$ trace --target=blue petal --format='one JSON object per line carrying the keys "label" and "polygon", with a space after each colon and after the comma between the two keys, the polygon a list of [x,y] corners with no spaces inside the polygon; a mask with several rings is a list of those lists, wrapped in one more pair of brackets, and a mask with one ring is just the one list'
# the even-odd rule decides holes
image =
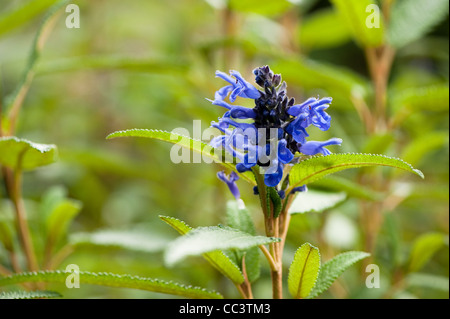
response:
{"label": "blue petal", "polygon": [[261,93],[252,85],[244,79],[238,71],[236,71],[232,70],[231,72],[230,70],[230,74],[235,77],[241,86],[245,89],[242,91],[244,94],[238,96],[246,97],[252,99],[256,99],[260,97]]}
{"label": "blue petal", "polygon": [[239,178],[235,172],[233,172],[231,173],[229,178],[227,177],[223,171],[217,173],[217,177],[221,180],[226,183],[230,191],[235,198],[238,199],[240,198],[240,193],[235,181]]}
{"label": "blue petal", "polygon": [[228,82],[234,86],[236,81],[231,77],[225,73],[221,71],[217,70],[215,73],[216,77],[222,78],[224,80]]}
{"label": "blue petal", "polygon": [[287,147],[287,143],[285,139],[283,139],[279,141],[278,148],[278,157],[279,161],[285,164],[289,163],[294,157],[294,155]]}
{"label": "blue petal", "polygon": [[229,85],[224,87],[215,92],[215,100],[224,100],[227,96],[232,90],[233,89],[233,85]]}
{"label": "blue petal", "polygon": [[278,163],[278,167],[276,173],[270,174],[265,174],[264,181],[265,185],[270,187],[274,187],[278,185],[281,180],[283,176],[283,165],[280,163]]}
{"label": "blue petal", "polygon": [[290,107],[287,111],[287,113],[293,116],[298,116],[299,114],[304,112],[304,108],[310,104],[318,100],[315,98],[309,98],[309,99],[302,103],[298,105],[294,105]]}
{"label": "blue petal", "polygon": [[309,141],[300,146],[300,152],[306,155],[315,155],[320,153],[324,155],[328,155],[332,153],[324,147],[330,145],[339,145],[342,143],[342,139],[338,138],[333,138],[326,141],[321,142],[317,141]]}
{"label": "blue petal", "polygon": [[286,132],[291,135],[292,135],[296,142],[301,143],[305,143],[306,139],[309,135],[306,131],[307,130],[303,127],[303,123],[305,120],[305,116],[302,115],[298,117],[286,127]]}
{"label": "blue petal", "polygon": [[230,113],[231,117],[241,119],[254,118],[257,116],[256,115],[253,109],[241,106],[233,106],[230,111]]}

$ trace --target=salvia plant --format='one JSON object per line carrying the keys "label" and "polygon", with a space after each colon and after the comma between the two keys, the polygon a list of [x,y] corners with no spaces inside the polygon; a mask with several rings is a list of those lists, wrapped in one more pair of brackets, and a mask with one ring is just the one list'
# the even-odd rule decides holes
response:
{"label": "salvia plant", "polygon": [[[68,287],[86,284],[120,288],[130,288],[183,297],[217,299],[239,296],[245,299],[253,298],[260,281],[270,280],[271,296],[275,299],[289,298],[300,299],[321,297],[345,271],[361,261],[367,264],[373,259],[375,238],[380,227],[381,204],[361,184],[389,184],[393,180],[385,180],[375,172],[383,167],[405,171],[424,179],[424,174],[402,159],[372,152],[350,153],[338,151],[348,138],[342,135],[319,141],[311,137],[318,133],[328,131],[333,124],[333,97],[313,96],[300,100],[288,95],[288,85],[276,71],[280,68],[294,88],[303,81],[320,90],[321,82],[339,83],[333,95],[341,94],[350,96],[349,103],[353,103],[373,143],[381,147],[365,148],[386,150],[385,136],[376,134],[395,128],[408,115],[399,111],[389,119],[386,110],[387,83],[395,49],[419,37],[438,20],[419,10],[423,5],[408,6],[404,1],[391,13],[398,19],[401,12],[423,22],[406,37],[401,36],[404,25],[393,22],[388,31],[384,30],[385,26],[369,31],[365,28],[364,10],[371,1],[333,0],[334,8],[354,24],[345,28],[365,50],[374,91],[374,111],[365,105],[366,84],[326,66],[291,61],[273,67],[252,65],[246,70],[216,71],[215,77],[226,84],[222,87],[212,80],[215,96],[206,96],[201,108],[218,108],[224,112],[219,119],[211,119],[210,129],[216,134],[208,140],[198,140],[176,132],[157,129],[131,129],[115,131],[107,136],[108,140],[126,137],[140,137],[172,143],[175,150],[187,150],[213,162],[218,181],[226,192],[223,197],[229,199],[206,208],[212,213],[224,212],[219,225],[194,225],[192,220],[182,220],[168,212],[159,215],[160,228],[180,235],[168,242],[157,243],[148,231],[124,231],[107,229],[73,234],[69,233],[70,225],[83,208],[81,201],[74,199],[63,188],[52,188],[45,193],[35,209],[38,217],[30,219],[23,194],[24,174],[59,161],[57,145],[38,143],[19,137],[16,129],[20,113],[34,76],[41,71],[37,66],[46,38],[62,10],[70,1],[45,1],[42,7],[50,8],[35,37],[27,64],[17,87],[0,102],[0,158],[5,194],[11,209],[11,219],[0,217],[0,261],[8,260],[0,266],[0,299],[59,298],[63,296],[49,284],[64,284]],[[162,260],[168,272],[176,273],[176,268],[199,256],[236,291],[231,292],[223,286],[205,288],[159,278],[104,272],[93,272],[67,266],[64,270],[63,263],[77,249],[85,246],[122,248],[147,253],[163,252]],[[322,212],[340,205],[347,197],[348,191],[374,201],[362,204],[362,216],[368,218],[364,251],[344,251],[325,258],[321,254],[320,241],[296,242],[294,251],[287,250],[288,233],[297,232],[291,221],[296,214],[308,219],[311,212]],[[426,233],[415,242],[405,273],[418,271],[446,241],[441,233]],[[158,69],[158,63],[138,63],[134,60],[115,58],[100,60],[91,58],[87,61],[66,61],[46,71],[69,70],[81,65],[96,68],[108,67],[134,70],[141,67]],[[0,35],[39,12],[31,0],[29,4],[7,16],[0,15]],[[378,167],[373,170],[360,170],[362,183],[358,184],[329,176],[342,170]],[[396,101],[413,105],[428,100],[429,94],[422,94],[418,102],[412,91],[396,97]],[[424,273],[408,279],[430,285],[437,278]],[[224,18],[230,20],[234,9],[245,11],[238,2],[230,1]],[[447,3],[435,0],[433,9],[437,16],[449,9]],[[227,20],[226,37],[233,36],[231,22]],[[391,1],[385,1],[385,20],[389,16]],[[431,92],[439,97],[448,93],[448,88]],[[326,191],[319,191],[310,184],[329,186]],[[382,31],[389,32],[389,42],[383,42]],[[295,76],[288,69],[291,64],[300,72]],[[429,135],[418,145],[425,149]],[[253,78],[247,77],[249,69],[253,69]],[[334,12],[326,19],[338,19]],[[308,23],[302,36],[307,38]],[[442,280],[435,286],[442,287]]]}
{"label": "salvia plant", "polygon": [[[310,141],[308,130],[314,127],[324,131],[330,128],[331,116],[326,112],[332,101],[330,97],[318,98],[312,97],[298,104],[287,95],[287,85],[279,74],[274,74],[268,65],[253,70],[257,87],[249,82],[237,71],[233,70],[228,74],[216,70],[216,76],[226,81],[227,85],[216,91],[212,104],[227,109],[224,115],[210,125],[222,133],[209,142],[212,149],[185,136],[174,136],[167,132],[142,129],[135,129],[111,133],[108,138],[131,136],[155,138],[179,144],[214,157],[218,164],[223,164],[227,170],[218,172],[217,177],[226,184],[234,199],[227,203],[227,225],[192,228],[182,221],[162,215],[163,220],[176,229],[183,236],[171,243],[165,252],[165,262],[172,265],[191,255],[202,255],[216,268],[233,282],[243,298],[252,298],[252,284],[260,275],[260,252],[264,255],[271,270],[273,298],[283,298],[283,251],[292,213],[302,213],[292,205],[298,193],[308,192],[307,185],[330,174],[351,168],[370,166],[389,166],[403,169],[422,177],[422,173],[400,159],[374,154],[340,153],[333,154],[327,147],[342,144],[341,138],[332,138],[326,141]],[[344,270],[356,262],[370,256],[368,252],[356,251],[345,252],[322,264],[319,249],[310,243],[304,243],[297,250],[288,270],[287,282],[288,290],[293,298],[313,298],[325,291]],[[259,235],[241,195],[236,182],[241,176],[253,186],[253,192],[259,199],[264,220],[264,236]],[[254,100],[254,108],[232,104],[239,98]],[[320,200],[331,207],[343,198],[330,198],[326,197]],[[230,154],[235,160],[233,165],[226,161],[226,154]]]}

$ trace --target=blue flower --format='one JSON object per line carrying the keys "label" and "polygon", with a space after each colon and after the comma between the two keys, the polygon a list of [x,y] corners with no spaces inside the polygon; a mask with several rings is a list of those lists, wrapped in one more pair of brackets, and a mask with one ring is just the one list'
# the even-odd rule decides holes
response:
{"label": "blue flower", "polygon": [[[295,154],[314,155],[318,154],[327,155],[331,153],[325,146],[342,144],[342,139],[333,138],[323,142],[307,140],[309,136],[307,129],[312,125],[323,131],[330,129],[331,117],[326,112],[332,99],[328,97],[319,99],[312,97],[300,104],[295,104],[295,100],[287,96],[286,83],[281,81],[281,75],[274,74],[267,65],[254,70],[255,82],[262,89],[260,90],[245,80],[239,72],[230,70],[230,75],[220,71],[216,71],[216,76],[230,83],[216,92],[212,104],[226,108],[227,110],[217,123],[213,121],[212,126],[220,130],[224,135],[216,137],[209,143],[214,147],[221,147],[238,159],[239,163],[235,166],[238,172],[245,172],[257,165],[264,171],[264,182],[267,186],[274,187],[278,186],[283,178],[285,165],[290,165],[296,162]],[[238,97],[254,100],[254,108],[230,104],[235,102]],[[306,191],[306,187],[300,187],[294,191]]]}
{"label": "blue flower", "polygon": [[235,172],[231,172],[229,176],[228,176],[223,172],[225,171],[221,171],[217,173],[217,177],[222,181],[226,183],[230,191],[234,197],[238,200],[240,199],[240,192],[236,184],[236,182],[239,178],[237,174]]}
{"label": "blue flower", "polygon": [[320,153],[324,155],[328,155],[332,153],[331,152],[325,148],[324,147],[324,146],[335,145],[339,145],[342,143],[342,139],[338,138],[333,138],[323,142],[313,141],[308,141],[301,146],[300,148],[300,152],[306,155],[315,155]]}

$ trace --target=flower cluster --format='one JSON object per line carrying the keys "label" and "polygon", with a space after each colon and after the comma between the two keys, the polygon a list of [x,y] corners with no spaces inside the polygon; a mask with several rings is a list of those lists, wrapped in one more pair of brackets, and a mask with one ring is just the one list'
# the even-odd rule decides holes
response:
{"label": "flower cluster", "polygon": [[[286,83],[281,81],[281,76],[272,72],[267,65],[254,70],[255,81],[261,89],[260,90],[248,82],[236,71],[230,71],[230,75],[216,70],[216,76],[225,80],[228,84],[216,92],[214,100],[210,100],[212,104],[224,107],[227,111],[219,121],[210,124],[225,134],[214,138],[210,143],[215,148],[223,148],[239,160],[236,169],[240,172],[246,171],[257,165],[263,169],[265,174],[264,181],[267,186],[273,187],[279,184],[283,176],[284,166],[295,162],[295,154],[313,155],[320,154],[327,155],[331,153],[325,146],[341,144],[342,140],[338,138],[333,138],[323,142],[315,141],[307,141],[308,134],[306,129],[311,125],[315,126],[324,131],[329,130],[331,118],[326,111],[332,99],[327,97],[322,99],[310,98],[300,104],[295,104],[295,100],[287,96]],[[230,104],[235,102],[237,97],[246,98],[254,100],[255,106],[251,108]]]}

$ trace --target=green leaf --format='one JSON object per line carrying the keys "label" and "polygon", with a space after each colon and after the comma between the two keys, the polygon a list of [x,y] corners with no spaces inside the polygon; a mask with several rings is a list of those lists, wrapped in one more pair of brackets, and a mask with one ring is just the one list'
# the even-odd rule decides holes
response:
{"label": "green leaf", "polygon": [[46,223],[47,243],[52,247],[58,243],[67,232],[69,226],[72,221],[78,214],[81,210],[82,206],[81,202],[75,200],[69,199],[64,199],[56,205],[52,211],[46,219]]}
{"label": "green leaf", "polygon": [[417,287],[434,289],[443,291],[448,293],[449,289],[449,278],[447,277],[430,274],[418,273],[412,273],[407,276],[405,280],[407,287]]}
{"label": "green leaf", "polygon": [[186,64],[176,61],[149,59],[139,59],[131,57],[117,56],[111,56],[85,56],[61,59],[40,64],[37,66],[36,71],[37,75],[43,75],[64,72],[69,72],[84,69],[115,70],[124,70],[136,72],[155,73],[169,73],[173,75],[177,72],[184,72],[186,69]]}
{"label": "green leaf", "polygon": [[229,5],[231,9],[242,12],[251,13],[256,13],[256,14],[272,16],[275,15],[280,14],[288,10],[292,5],[291,1],[284,0],[270,1],[248,0],[244,1],[238,0],[229,0]]}
{"label": "green leaf", "polygon": [[319,275],[315,286],[307,298],[314,298],[316,297],[328,289],[339,276],[349,267],[355,263],[371,255],[365,252],[353,251],[349,251],[340,254],[336,256],[322,265],[320,269]]}
{"label": "green leaf", "polygon": [[299,27],[300,42],[302,46],[311,49],[320,49],[336,47],[350,40],[351,38],[351,32],[342,19],[340,14],[338,14],[336,10],[327,8],[308,15],[306,17],[304,22]]}
{"label": "green leaf", "polygon": [[417,165],[420,161],[425,155],[432,151],[440,148],[447,144],[448,144],[449,137],[448,132],[429,132],[422,135],[411,141],[403,150],[401,156],[404,160],[413,165]]}
{"label": "green leaf", "polygon": [[244,250],[257,246],[279,241],[279,238],[271,238],[263,236],[253,236],[247,233],[227,227],[209,226],[211,227],[199,227],[192,230],[185,235],[176,239],[168,245],[165,254],[165,260],[168,265],[173,265],[188,256],[194,256],[218,250],[225,250],[229,249]]}
{"label": "green leaf", "polygon": [[346,199],[347,196],[345,192],[334,193],[311,190],[311,189],[306,192],[300,192],[295,198],[290,207],[289,212],[291,214],[306,213],[313,212],[320,213],[324,211],[334,207]]}
{"label": "green leaf", "polygon": [[[242,200],[232,200],[227,202],[227,214],[226,218],[228,226],[235,229],[245,232],[251,235],[256,235],[255,227],[249,212]],[[259,278],[260,274],[260,252],[258,247],[253,247],[243,252],[239,251],[225,253],[231,258],[235,255],[235,263],[238,265],[242,265],[243,258],[245,258],[245,268],[247,276],[250,282],[253,282]]]}
{"label": "green leaf", "polygon": [[305,243],[297,250],[294,256],[294,259],[289,269],[288,284],[289,291],[294,298],[297,299],[308,297],[316,282],[320,267],[320,254],[318,248],[315,247],[308,243]]}
{"label": "green leaf", "polygon": [[380,200],[383,196],[383,194],[345,178],[338,176],[328,176],[311,183],[312,186],[327,190],[342,191],[346,193],[348,197],[353,197],[365,199],[370,200]]}
{"label": "green leaf", "polygon": [[268,194],[272,204],[273,208],[273,217],[276,218],[278,217],[281,211],[282,207],[282,201],[275,187],[268,187],[267,190],[268,190]]}
{"label": "green leaf", "polygon": [[405,170],[415,174],[423,178],[423,173],[419,170],[415,169],[409,164],[400,159],[379,155],[352,153],[342,153],[340,154],[332,154],[325,156],[315,156],[305,160],[293,166],[290,172],[289,177],[290,189],[286,192],[289,192],[292,188],[313,182],[329,174],[335,173],[346,169],[370,166],[384,166],[393,167]]}
{"label": "green leaf", "polygon": [[[109,273],[95,273],[79,271],[80,285],[89,284],[113,287],[138,289],[155,292],[182,296],[190,298],[222,299],[223,297],[218,293],[214,291],[209,291],[203,288],[189,286],[185,286],[181,284],[161,280],[130,275],[128,274],[121,275]],[[19,273],[4,277],[0,277],[0,286],[12,285],[21,283],[34,282],[59,283],[65,284],[68,276],[74,273],[57,270],[55,271],[42,271],[30,273]]]}
{"label": "green leaf", "polygon": [[16,137],[2,137],[0,140],[0,164],[14,169],[29,170],[42,166],[51,164],[56,161],[57,153],[57,149],[55,145],[39,144],[23,139],[20,139]]}
{"label": "green leaf", "polygon": [[449,106],[449,89],[448,85],[431,85],[429,86],[414,88],[410,88],[399,91],[395,91],[392,95],[390,103],[393,109],[393,123],[397,125],[401,124],[407,116],[419,112],[448,112]]}
{"label": "green leaf", "polygon": [[[214,251],[212,252],[204,253],[203,256],[210,264],[226,277],[230,279],[234,283],[238,285],[244,283],[244,278],[242,273],[239,267],[227,256],[221,251]],[[182,235],[184,235],[193,229],[183,221],[172,217],[162,216],[158,217],[168,224],[176,230]]]}
{"label": "green leaf", "polygon": [[[354,38],[359,45],[363,47],[376,47],[381,45],[384,40],[384,28],[381,16],[381,11],[375,1],[367,0],[332,0],[333,5],[337,8],[342,20],[352,32]],[[376,14],[369,6],[378,7],[379,17],[379,27],[374,27],[370,28],[370,22],[374,20],[370,19]]]}
{"label": "green leaf", "polygon": [[235,200],[228,201],[226,206],[227,208],[226,212],[227,212],[226,218],[228,227],[229,226],[232,228],[240,230],[247,233],[251,235],[256,235],[255,227],[250,214],[244,203],[240,200],[241,201]]}
{"label": "green leaf", "polygon": [[410,256],[409,265],[409,271],[414,272],[419,271],[432,257],[438,250],[444,246],[446,238],[444,234],[431,232],[424,234],[417,238],[413,245]]}
{"label": "green leaf", "polygon": [[402,47],[420,38],[430,31],[448,15],[449,3],[447,0],[430,0],[426,1],[418,0],[398,0],[393,3],[390,15],[390,20],[388,34],[388,39],[391,45],[397,48]]}
{"label": "green leaf", "polygon": [[120,137],[141,137],[160,140],[163,141],[178,145],[185,148],[190,149],[201,154],[204,158],[208,158],[214,162],[219,164],[238,173],[243,179],[253,184],[255,184],[252,174],[248,172],[244,173],[240,173],[236,171],[235,165],[225,162],[222,153],[218,156],[216,151],[209,145],[201,141],[190,138],[176,133],[157,130],[141,129],[129,129],[131,130],[117,131],[110,134],[105,138],[110,139]]}
{"label": "green leaf", "polygon": [[59,298],[63,296],[57,292],[51,291],[11,291],[9,292],[4,292],[0,293],[0,299],[33,299],[52,298]]}
{"label": "green leaf", "polygon": [[13,251],[14,247],[14,235],[13,228],[9,221],[0,219],[0,243],[2,243],[5,249],[9,251]]}
{"label": "green leaf", "polygon": [[333,105],[339,102],[341,107],[346,107],[351,104],[353,99],[362,99],[367,96],[370,91],[370,87],[368,81],[364,78],[348,69],[336,66],[331,64],[320,62],[304,58],[291,60],[286,59],[274,61],[270,67],[277,73],[281,73],[284,80],[292,85],[298,85],[305,89],[316,90],[319,88],[326,91],[330,96],[333,96]]}
{"label": "green leaf", "polygon": [[32,0],[24,3],[20,6],[4,12],[0,15],[0,36],[31,21],[35,17],[46,10],[59,0]]}
{"label": "green leaf", "polygon": [[158,252],[163,250],[168,242],[167,239],[157,235],[152,234],[151,232],[135,231],[111,230],[102,230],[91,233],[77,233],[70,236],[69,242],[76,247],[93,246],[124,249],[134,251],[150,253]]}
{"label": "green leaf", "polygon": [[[34,76],[34,71],[36,64],[39,59],[46,39],[51,29],[59,11],[69,0],[61,0],[52,6],[47,12],[35,36],[28,61],[20,81],[12,93],[5,97],[5,103],[6,107],[10,112],[9,116],[12,116],[11,111],[17,112],[20,104],[22,103],[28,91]],[[35,7],[37,1],[32,1],[25,11],[28,12],[31,7]],[[46,3],[43,8],[47,7],[51,4],[48,0],[44,0]],[[16,16],[12,19],[18,18]]]}

